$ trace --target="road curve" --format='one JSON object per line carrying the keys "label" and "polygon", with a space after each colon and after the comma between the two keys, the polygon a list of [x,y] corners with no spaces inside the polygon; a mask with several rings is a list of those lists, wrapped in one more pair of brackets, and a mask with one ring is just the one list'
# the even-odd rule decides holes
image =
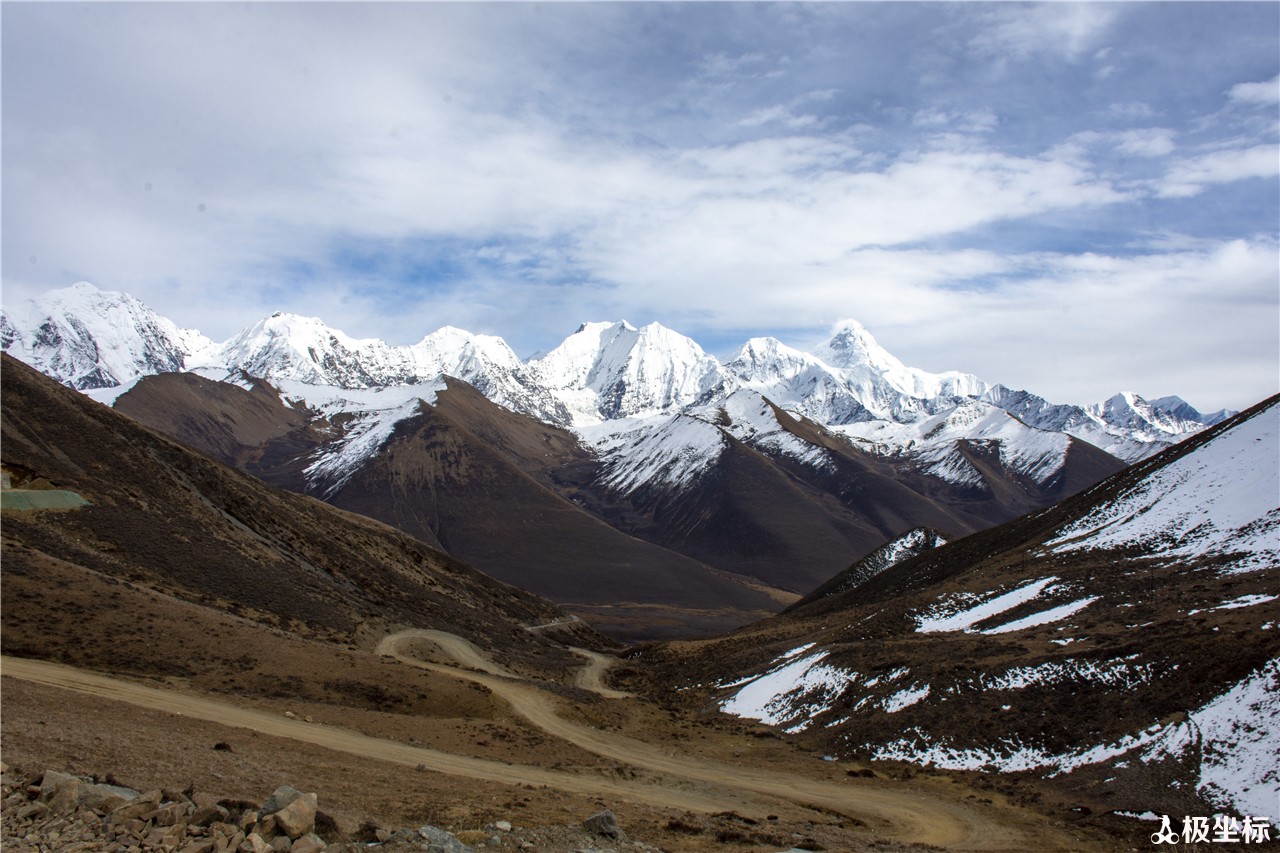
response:
{"label": "road curve", "polygon": [[584,658],[587,662],[578,672],[575,679],[575,686],[596,693],[607,698],[632,698],[634,694],[616,690],[608,687],[605,682],[604,676],[608,669],[616,662],[616,658],[596,652],[571,646],[570,651]]}
{"label": "road curve", "polygon": [[[902,788],[876,788],[864,783],[833,783],[762,769],[732,765],[677,752],[669,747],[642,742],[615,732],[602,731],[561,718],[557,698],[494,664],[481,650],[462,638],[442,632],[411,629],[388,636],[379,643],[377,651],[409,665],[466,678],[484,686],[508,702],[515,711],[544,732],[602,756],[646,770],[829,810],[864,822],[873,832],[907,841],[971,850],[1072,849],[1072,839],[1061,835],[1033,840],[1023,837],[1023,833],[960,801],[950,801]],[[415,640],[429,640],[468,670],[426,662],[405,653],[401,648]],[[1047,827],[1037,827],[1040,835],[1050,834]]]}
{"label": "road curve", "polygon": [[237,706],[222,700],[153,687],[47,661],[0,656],[0,675],[155,710],[311,744],[365,758],[414,767],[421,766],[440,773],[508,784],[540,785],[590,797],[611,796],[620,800],[707,813],[743,809],[743,799],[728,794],[675,790],[663,786],[463,756],[374,737],[338,727],[290,718],[277,713]]}

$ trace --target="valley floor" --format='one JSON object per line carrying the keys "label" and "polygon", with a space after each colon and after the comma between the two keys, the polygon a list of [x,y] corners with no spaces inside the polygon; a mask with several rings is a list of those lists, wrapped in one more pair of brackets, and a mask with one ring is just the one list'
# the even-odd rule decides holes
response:
{"label": "valley floor", "polygon": [[472,721],[358,711],[330,702],[261,697],[254,700],[193,690],[176,678],[164,681],[121,678],[37,660],[3,658],[4,758],[27,772],[50,768],[158,785],[255,798],[283,783],[318,792],[327,810],[350,832],[369,818],[386,827],[434,824],[463,831],[500,819],[528,825],[575,823],[606,806],[614,810],[629,836],[674,851],[761,851],[800,847],[831,850],[910,849],[920,844],[972,850],[1112,850],[1116,844],[1002,802],[986,802],[946,777],[915,776],[910,782],[849,775],[849,768],[797,750],[792,745],[743,724],[705,725],[602,686],[602,656],[591,656],[576,687],[521,679],[460,638],[439,632],[402,631],[384,638],[366,664],[413,682],[426,670],[434,681],[467,681],[462,696],[479,689],[505,711]]}

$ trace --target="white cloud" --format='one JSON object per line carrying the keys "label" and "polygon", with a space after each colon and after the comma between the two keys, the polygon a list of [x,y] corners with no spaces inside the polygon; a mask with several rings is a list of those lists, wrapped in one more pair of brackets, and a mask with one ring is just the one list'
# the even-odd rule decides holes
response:
{"label": "white cloud", "polygon": [[1280,100],[1280,74],[1268,81],[1240,83],[1233,86],[1227,93],[1230,100],[1237,102],[1252,104],[1274,104]]}
{"label": "white cloud", "polygon": [[997,6],[988,13],[986,29],[971,41],[970,46],[979,53],[995,56],[1011,56],[1022,59],[1041,54],[1053,54],[1074,62],[1089,53],[1104,58],[1106,53],[1095,53],[1097,44],[1110,28],[1118,15],[1117,9],[1109,4],[1089,3],[1042,3],[1028,6],[1019,5]]}
{"label": "white cloud", "polygon": [[948,130],[963,133],[990,133],[999,125],[999,118],[992,110],[987,109],[963,112],[946,111],[936,107],[930,107],[916,112],[912,119],[913,126],[924,129]]}
{"label": "white cloud", "polygon": [[1252,178],[1273,178],[1280,174],[1280,151],[1274,144],[1252,146],[1248,148],[1222,150],[1183,160],[1173,165],[1163,178],[1158,188],[1159,195],[1166,197],[1188,197],[1197,195],[1203,191],[1207,185],[1227,183]]}
{"label": "white cloud", "polygon": [[[1142,325],[1130,277],[1150,283],[1142,298],[1164,319],[1160,335],[1195,335],[1194,297],[1157,286],[1163,275],[1219,292],[1208,270],[1222,242],[1184,231],[1152,194],[1193,195],[1211,185],[1276,174],[1273,125],[1258,131],[1261,111],[1235,108],[1197,127],[1171,94],[1199,85],[1199,99],[1221,97],[1223,84],[1162,75],[1155,83],[1131,76],[1133,7],[1091,4],[913,6],[893,4],[245,4],[19,4],[5,9],[4,298],[81,279],[136,293],[180,322],[223,337],[276,308],[319,315],[352,334],[409,342],[445,322],[501,334],[522,350],[546,345],[584,319],[658,320],[691,331],[822,329],[836,316],[856,316],[930,369],[965,368],[1002,380],[996,357],[1027,370],[1025,385],[1065,400],[1086,369],[1055,369],[1049,358],[1072,358],[1072,330],[1103,352],[1102,309]],[[1132,224],[1176,234],[1139,261],[1084,254],[1109,228],[1115,245],[1142,243]],[[1211,233],[1272,233],[1243,203]],[[1231,87],[1233,104],[1274,103],[1275,80]],[[1248,263],[1275,248],[1249,235]],[[1112,379],[1091,349],[1087,370]],[[1239,258],[1218,273],[1237,274],[1249,265]]]}
{"label": "white cloud", "polygon": [[1141,376],[1141,387],[1131,389],[1152,398],[1173,392],[1207,409],[1225,405],[1245,406],[1275,392],[1275,365],[1280,356],[1275,324],[1280,305],[1280,278],[1275,241],[1231,240],[1192,250],[1163,252],[1127,257],[1096,254],[1031,255],[1005,259],[1012,268],[997,287],[947,291],[936,300],[931,314],[896,332],[899,358],[930,369],[961,369],[1063,402],[1096,402],[1120,389],[1119,384]]}
{"label": "white cloud", "polygon": [[1108,108],[1108,112],[1112,115],[1119,118],[1134,120],[1151,118],[1156,115],[1155,109],[1148,103],[1137,101],[1111,103]]}
{"label": "white cloud", "polygon": [[1118,149],[1124,153],[1144,157],[1160,157],[1170,154],[1175,148],[1174,139],[1177,135],[1176,131],[1166,128],[1149,128],[1137,130],[1125,131],[1118,135]]}

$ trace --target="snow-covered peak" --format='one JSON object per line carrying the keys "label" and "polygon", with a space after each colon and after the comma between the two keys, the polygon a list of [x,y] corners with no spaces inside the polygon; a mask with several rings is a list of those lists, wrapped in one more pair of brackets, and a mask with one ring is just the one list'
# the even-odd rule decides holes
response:
{"label": "snow-covered peak", "polygon": [[332,329],[317,318],[277,312],[243,331],[223,345],[218,357],[221,364],[255,376],[275,381],[287,379],[317,385],[328,385],[346,388],[366,388],[378,384],[406,384],[402,382],[387,383],[376,369],[371,370],[370,357],[385,363],[389,347],[380,341],[355,339],[338,330]]}
{"label": "snow-covered peak", "polygon": [[855,319],[843,319],[834,326],[831,338],[818,354],[831,364],[844,368],[858,368],[867,367],[882,373],[906,370],[905,365],[880,345],[867,329]]}
{"label": "snow-covered peak", "polygon": [[82,390],[120,385],[149,374],[182,370],[191,357],[213,347],[214,343],[196,331],[181,329],[127,293],[100,290],[85,281],[6,307],[0,325],[4,350],[69,386]]}
{"label": "snow-covered peak", "polygon": [[[1087,407],[1087,411],[1108,425],[1123,430],[1145,441],[1172,441],[1186,434],[1203,429],[1204,423],[1194,420],[1184,419],[1181,414],[1197,413],[1184,403],[1181,413],[1176,413],[1161,406],[1152,404],[1133,392],[1122,392],[1099,404]],[[1163,398],[1167,400],[1174,399],[1181,403],[1179,398]]]}
{"label": "snow-covered peak", "polygon": [[1215,425],[1233,416],[1239,412],[1225,409],[1210,413],[1201,413],[1183,399],[1177,396],[1167,396],[1148,401],[1150,406],[1184,422],[1199,423],[1208,426]]}
{"label": "snow-covered peak", "polygon": [[767,385],[773,383],[791,381],[808,369],[821,365],[820,359],[784,344],[772,337],[755,337],[743,344],[725,366],[732,373],[740,379],[750,384]]}
{"label": "snow-covered peak", "polygon": [[571,410],[579,423],[672,411],[703,400],[725,385],[728,376],[717,360],[703,351],[695,341],[655,322],[638,329],[625,321],[614,323],[587,323],[548,354],[529,364],[547,388]]}
{"label": "snow-covered peak", "polygon": [[1178,441],[1234,414],[1226,411],[1204,417],[1178,398],[1172,397],[1149,403],[1131,392],[1118,394],[1103,403],[1086,407],[1067,404],[1052,404],[1037,395],[996,385],[987,390],[981,399],[1007,411],[1029,425],[1042,429],[1067,433],[1090,443],[1127,462],[1135,462],[1152,455]]}
{"label": "snow-covered peak", "polygon": [[995,449],[1004,469],[1042,485],[1057,474],[1065,463],[1072,439],[1068,434],[1034,428],[994,405],[978,400],[964,400],[942,411],[908,423],[882,420],[832,427],[853,440],[864,449],[878,455],[914,459],[921,471],[951,483],[985,491],[984,477],[965,455],[960,446],[962,442],[980,444]]}
{"label": "snow-covered peak", "polygon": [[901,396],[918,400],[929,400],[941,397],[976,397],[987,391],[987,384],[971,374],[952,371],[937,374],[907,366],[881,346],[866,328],[856,320],[847,319],[838,323],[829,342],[815,353],[820,359],[841,369],[854,387],[858,389],[861,402],[879,417],[892,417],[895,410],[913,411],[919,407],[895,399]]}
{"label": "snow-covered peak", "polygon": [[428,335],[410,348],[417,360],[424,365],[439,364],[438,372],[460,377],[482,366],[494,366],[509,370],[519,369],[522,362],[506,342],[497,336],[477,335],[457,327],[445,326]]}

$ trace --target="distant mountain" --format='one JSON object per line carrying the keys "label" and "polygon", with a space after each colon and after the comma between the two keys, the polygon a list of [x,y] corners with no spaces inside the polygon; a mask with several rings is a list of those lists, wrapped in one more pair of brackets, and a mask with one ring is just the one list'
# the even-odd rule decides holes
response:
{"label": "distant mountain", "polygon": [[1089,442],[1126,461],[1133,462],[1151,455],[1204,428],[1221,422],[1235,413],[1225,409],[1205,416],[1177,397],[1166,397],[1150,402],[1130,392],[1118,394],[1102,403],[1085,407],[1053,404],[1027,391],[1014,391],[997,385],[984,392],[981,399],[1005,410],[1027,424],[1041,429],[1066,433]]}
{"label": "distant mountain", "polygon": [[101,291],[83,282],[64,289],[51,291],[42,298],[8,306],[0,313],[0,348],[72,388],[82,390],[118,386],[146,375],[184,370],[191,359],[196,361],[215,344],[194,330],[182,330],[128,294]]}
{"label": "distant mountain", "polygon": [[548,354],[522,363],[501,339],[446,327],[407,347],[351,338],[318,320],[278,312],[219,345],[191,330],[181,330],[126,293],[100,291],[84,282],[17,305],[6,305],[0,315],[0,343],[3,349],[72,387],[84,389],[122,386],[144,375],[199,369],[207,374],[243,372],[266,380],[354,390],[429,384],[445,374],[469,382],[502,406],[563,426],[675,413],[689,406],[711,404],[741,389],[756,391],[786,409],[830,427],[880,419],[903,424],[943,413],[965,400],[980,400],[1005,410],[1033,428],[1068,432],[1131,461],[1233,414],[1225,411],[1203,416],[1175,396],[1148,402],[1128,393],[1092,407],[1054,405],[1027,391],[1014,391],[959,372],[935,374],[909,367],[882,348],[862,325],[850,319],[838,323],[829,342],[810,355],[768,338],[751,339],[724,365],[703,351],[695,341],[655,323],[638,330],[626,323],[586,323]]}
{"label": "distant mountain", "polygon": [[1280,788],[1280,397],[1276,397],[1102,481],[1060,504],[877,569],[875,557],[861,562],[784,614],[704,645],[648,652],[651,661],[670,668],[669,688],[702,689],[726,711],[784,727],[826,754],[855,760],[900,761],[964,770],[1000,772],[1009,796],[1065,802],[1076,818],[1114,810],[1192,814],[1268,815],[1274,823]]}
{"label": "distant mountain", "polygon": [[704,352],[695,342],[656,323],[638,329],[627,323],[586,323],[556,348],[529,364],[539,381],[566,405],[573,423],[620,419],[668,412],[706,400],[724,389],[727,377],[718,361]]}
{"label": "distant mountain", "polygon": [[[187,373],[147,377],[118,399],[117,409],[202,451],[284,488],[321,495],[331,504],[386,522],[497,578],[558,601],[618,637],[705,634],[768,615],[780,606],[779,600],[756,583],[627,534],[596,518],[571,498],[576,480],[590,483],[598,462],[572,433],[500,407],[463,382],[448,379],[440,389],[412,386],[425,397],[392,398],[385,417],[359,421],[338,408],[326,416],[324,403],[286,405],[278,392],[259,380],[246,389]],[[655,629],[654,609],[662,607],[664,628]],[[637,635],[637,616],[647,628]]]}
{"label": "distant mountain", "polygon": [[[1094,408],[1062,407],[955,372],[936,374],[904,366],[855,321],[843,321],[817,353],[803,353],[770,338],[752,339],[723,365],[692,340],[658,324],[587,323],[545,356],[521,362],[501,339],[444,328],[407,347],[351,338],[316,319],[276,313],[220,345],[164,321],[132,298],[80,284],[3,313],[5,346],[44,371],[206,452],[279,484],[380,518],[504,578],[577,606],[600,605],[589,583],[609,588],[609,571],[594,577],[582,543],[600,534],[551,536],[540,562],[501,557],[496,524],[534,481],[539,507],[570,505],[576,515],[553,511],[549,517],[606,525],[621,535],[611,552],[648,554],[644,562],[618,556],[635,603],[657,600],[633,585],[653,565],[652,583],[676,596],[677,585],[659,579],[665,571],[730,573],[733,592],[690,582],[704,599],[679,603],[703,612],[740,609],[739,622],[757,614],[763,600],[779,603],[812,590],[856,559],[914,528],[927,525],[955,538],[1051,504],[1118,470],[1123,463],[1205,428],[1192,409],[1174,398],[1149,404],[1129,395]],[[455,380],[463,381],[515,419],[467,408],[486,423],[486,439],[445,413],[464,393]],[[546,433],[569,452],[505,457],[491,452],[515,441],[514,435]],[[182,372],[238,386],[248,394],[145,378]],[[421,437],[448,435],[449,455]],[[472,497],[450,501],[444,481]],[[764,584],[764,592],[742,593],[743,582]],[[572,591],[569,576],[595,579]]]}
{"label": "distant mountain", "polygon": [[437,381],[443,374],[467,381],[500,404],[547,420],[560,421],[568,415],[550,395],[539,389],[513,351],[499,338],[472,334],[452,327],[440,328],[412,346],[390,346],[377,339],[354,340],[317,319],[277,313],[246,330],[214,350],[205,350],[205,362],[188,364],[189,368],[235,371],[274,382],[288,382],[311,386],[326,386],[350,390],[417,385]]}

